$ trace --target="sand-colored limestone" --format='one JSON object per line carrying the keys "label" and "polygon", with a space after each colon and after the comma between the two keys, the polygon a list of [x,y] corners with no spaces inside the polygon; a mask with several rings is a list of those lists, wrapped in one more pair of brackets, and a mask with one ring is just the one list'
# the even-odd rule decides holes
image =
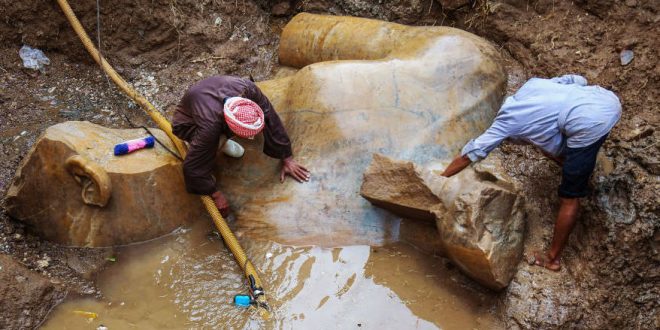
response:
{"label": "sand-colored limestone", "polygon": [[375,151],[395,159],[404,159],[433,168],[439,168],[470,139],[488,127],[502,100],[506,79],[497,51],[486,41],[464,31],[445,27],[413,27],[367,19],[306,14],[296,15],[284,29],[280,43],[279,58],[281,64],[301,69],[283,78],[258,83],[278,111],[292,139],[295,157],[312,171],[312,181],[303,185],[290,181],[280,185],[277,174],[278,162],[261,154],[261,141],[239,141],[248,149],[242,160],[222,158],[219,163],[218,181],[237,212],[237,227],[252,237],[265,237],[292,244],[318,244],[328,246],[348,244],[379,244],[399,239],[400,218],[373,207],[358,195],[362,176]]}
{"label": "sand-colored limestone", "polygon": [[[6,205],[10,215],[28,224],[32,230],[47,239],[64,245],[97,247],[127,244],[159,237],[190,221],[199,220],[204,213],[199,200],[185,192],[180,162],[160,146],[117,157],[113,155],[113,148],[115,144],[147,135],[142,129],[111,130],[88,122],[66,122],[48,128],[27,156],[7,194]],[[155,133],[161,141],[167,141],[165,134],[154,129]]]}
{"label": "sand-colored limestone", "polygon": [[521,258],[524,236],[524,215],[523,200],[515,188],[515,183],[505,176],[498,163],[496,155],[481,163],[474,169],[470,168],[451,178],[445,178],[434,172],[405,161],[395,161],[376,154],[372,163],[365,173],[361,191],[361,195],[374,204],[407,218],[417,219],[423,222],[428,222],[428,214],[433,214],[437,227],[439,237],[429,237],[417,236],[411,239],[421,239],[420,245],[429,247],[428,239],[435,239],[440,246],[440,253],[449,257],[467,274],[484,285],[494,289],[501,289],[507,286],[515,272],[516,267]]}
{"label": "sand-colored limestone", "polygon": [[[486,41],[464,31],[445,27],[414,27],[360,18],[299,14],[283,29],[279,52],[280,64],[292,68],[285,77],[257,83],[279,113],[292,140],[295,158],[312,171],[312,181],[303,185],[288,179],[283,185],[279,181],[279,162],[262,154],[262,140],[237,140],[247,149],[241,160],[218,156],[218,187],[228,198],[236,218],[233,224],[239,236],[274,240],[287,244],[334,246],[357,244],[376,245],[399,240],[400,232],[410,237],[416,236],[412,227],[401,230],[401,218],[372,206],[359,196],[361,178],[375,151],[394,159],[408,160],[429,168],[439,168],[469,139],[477,135],[489,125],[502,100],[506,78],[497,50]],[[179,163],[159,147],[120,157],[110,156],[113,143],[143,135],[138,131],[111,131],[87,124],[66,123],[50,129],[29,155],[10,193],[10,209],[13,215],[31,225],[46,238],[72,245],[100,246],[136,242],[161,235],[186,222],[202,218],[202,209],[195,197],[185,193]],[[108,173],[112,192],[108,200],[101,175],[81,179],[79,174],[92,171],[96,162]],[[64,168],[68,159],[69,171]]]}
{"label": "sand-colored limestone", "polygon": [[429,220],[434,220],[433,207],[441,203],[440,198],[434,194],[424,182],[420,175],[422,175],[412,162],[397,162],[378,154],[374,154],[374,161],[366,170],[361,188],[361,195],[375,205],[380,206],[406,218]]}

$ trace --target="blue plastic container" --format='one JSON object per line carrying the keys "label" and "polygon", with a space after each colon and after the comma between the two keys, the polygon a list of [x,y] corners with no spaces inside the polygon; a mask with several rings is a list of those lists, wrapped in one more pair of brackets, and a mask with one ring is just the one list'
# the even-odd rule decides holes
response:
{"label": "blue plastic container", "polygon": [[239,307],[250,307],[252,298],[248,295],[236,295],[234,298],[234,304]]}

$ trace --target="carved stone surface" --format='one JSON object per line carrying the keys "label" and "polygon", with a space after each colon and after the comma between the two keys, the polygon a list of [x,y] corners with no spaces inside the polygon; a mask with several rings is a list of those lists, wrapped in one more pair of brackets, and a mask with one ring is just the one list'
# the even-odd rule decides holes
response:
{"label": "carved stone surface", "polygon": [[283,30],[278,57],[281,64],[301,69],[283,78],[258,83],[278,111],[292,139],[295,157],[312,171],[311,183],[301,184],[288,180],[281,185],[277,177],[278,163],[261,153],[262,141],[238,141],[246,147],[246,155],[240,160],[222,158],[219,162],[218,182],[236,211],[238,229],[252,237],[265,237],[292,244],[316,244],[328,246],[351,244],[379,244],[399,240],[400,218],[376,208],[358,196],[362,175],[375,151],[396,159],[409,160],[436,169],[472,138],[489,126],[502,100],[506,79],[497,51],[486,41],[464,31],[445,27],[415,27],[359,18],[302,14],[295,16]]}
{"label": "carved stone surface", "polygon": [[[469,168],[451,178],[445,178],[434,172],[405,161],[395,161],[380,155],[374,155],[373,162],[364,174],[364,179],[361,189],[361,195],[375,204],[402,216],[426,222],[429,214],[434,215],[439,234],[437,238],[442,254],[446,255],[467,274],[484,285],[494,289],[501,289],[507,286],[521,257],[524,237],[524,220],[523,199],[517,193],[514,182],[505,175],[498,164],[499,160],[496,155],[478,164],[475,169]],[[413,235],[411,243],[434,248],[430,243],[424,241],[435,237]],[[414,242],[416,238],[423,241]]]}
{"label": "carved stone surface", "polygon": [[[25,222],[36,232],[45,238],[65,245],[99,247],[126,244],[159,237],[190,221],[200,220],[204,213],[198,198],[185,192],[180,162],[158,144],[152,149],[140,150],[124,156],[113,156],[114,144],[146,135],[142,129],[110,129],[86,122],[66,122],[48,128],[35,144],[23,163],[7,193],[6,206],[10,215]],[[160,140],[169,143],[163,131],[152,129]]]}
{"label": "carved stone surface", "polygon": [[[298,14],[284,29],[280,41],[279,58],[281,64],[292,68],[286,76],[258,84],[279,113],[292,140],[295,158],[312,170],[312,181],[302,185],[290,179],[281,185],[278,174],[279,162],[262,154],[262,139],[238,140],[247,150],[242,159],[233,159],[219,155],[217,176],[219,188],[227,196],[236,217],[234,224],[238,234],[292,244],[313,244],[325,246],[360,244],[375,245],[400,240],[400,228],[401,218],[374,207],[358,196],[362,175],[375,151],[396,159],[406,159],[429,168],[437,168],[468,140],[488,127],[502,100],[506,79],[498,51],[486,41],[467,32],[447,27],[413,27],[367,19],[306,14]],[[50,128],[28,156],[9,194],[9,212],[31,225],[45,237],[64,244],[94,246],[121,244],[149,239],[166,233],[184,222],[199,219],[204,212],[196,197],[185,193],[179,163],[159,146],[120,157],[111,156],[112,145],[121,141],[142,136],[140,131],[107,130],[90,124],[66,123]],[[97,167],[103,167],[109,179],[101,174]],[[420,206],[410,205],[411,212]],[[427,219],[434,219],[426,210]]]}

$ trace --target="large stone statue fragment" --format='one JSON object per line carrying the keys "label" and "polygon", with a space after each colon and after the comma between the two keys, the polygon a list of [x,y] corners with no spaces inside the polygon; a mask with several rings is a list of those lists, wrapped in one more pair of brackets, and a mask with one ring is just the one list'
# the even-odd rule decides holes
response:
{"label": "large stone statue fragment", "polygon": [[376,153],[372,163],[364,174],[364,179],[361,189],[361,195],[376,205],[408,218],[415,218],[421,221],[428,221],[428,214],[434,215],[439,235],[438,240],[441,246],[442,254],[446,255],[467,274],[484,285],[494,289],[501,289],[506,287],[514,274],[522,252],[524,236],[524,220],[523,199],[518,194],[514,183],[502,170],[495,155],[477,165],[474,169],[470,168],[451,178],[445,178],[434,172],[406,161],[394,161]]}
{"label": "large stone statue fragment", "polygon": [[[185,192],[180,162],[160,146],[117,157],[112,154],[114,145],[123,141],[143,137],[146,133],[141,129],[110,129],[86,122],[66,122],[48,128],[40,138],[26,157],[7,193],[6,206],[10,215],[28,224],[33,230],[47,239],[66,245],[98,247],[126,244],[159,237],[190,221],[197,220],[204,214],[198,198]],[[161,130],[152,129],[160,141],[169,143],[168,138]]]}
{"label": "large stone statue fragment", "polygon": [[306,14],[296,15],[284,29],[280,40],[279,58],[281,64],[301,69],[290,76],[258,84],[278,111],[292,139],[294,155],[312,171],[312,182],[300,184],[290,181],[280,185],[277,175],[277,162],[261,154],[261,141],[240,141],[247,146],[246,156],[240,160],[222,158],[219,163],[218,181],[237,211],[237,226],[251,237],[269,237],[285,243],[330,245],[351,244],[379,244],[398,239],[400,218],[372,207],[358,195],[362,175],[375,151],[396,159],[406,159],[430,168],[437,168],[469,140],[489,126],[501,102],[506,82],[506,78],[497,50],[484,40],[466,32],[446,27],[413,27],[367,19]]}
{"label": "large stone statue fragment", "polygon": [[[250,238],[272,239],[282,243],[323,245],[378,244],[399,240],[399,234],[417,236],[415,232],[402,230],[400,217],[374,207],[358,196],[362,175],[375,151],[392,158],[409,160],[428,168],[437,168],[466,142],[489,126],[502,100],[506,78],[497,50],[485,40],[466,32],[446,27],[414,27],[360,18],[299,14],[283,29],[278,56],[282,65],[290,67],[288,77],[257,83],[280,115],[291,138],[296,158],[313,172],[311,182],[302,185],[289,179],[282,185],[278,178],[279,161],[263,155],[261,139],[238,141],[247,148],[241,160],[218,156],[218,185],[228,198],[236,217],[234,224],[238,232]],[[158,236],[187,221],[198,218],[204,212],[196,197],[185,192],[179,163],[159,147],[120,157],[110,156],[112,144],[142,135],[140,131],[109,130],[83,123],[67,123],[50,128],[28,156],[9,194],[9,208],[12,215],[27,222],[47,238],[67,244],[93,246],[130,243]],[[420,205],[408,205],[410,212],[419,212]],[[421,211],[428,220],[436,217],[427,211]]]}

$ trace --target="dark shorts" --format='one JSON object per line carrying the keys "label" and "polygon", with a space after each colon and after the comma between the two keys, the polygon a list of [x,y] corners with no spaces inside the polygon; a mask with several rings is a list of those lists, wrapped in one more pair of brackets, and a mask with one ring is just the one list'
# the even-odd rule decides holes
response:
{"label": "dark shorts", "polygon": [[562,179],[559,188],[559,196],[563,198],[579,198],[587,196],[589,192],[588,185],[591,175],[595,167],[597,155],[600,148],[607,137],[607,134],[589,146],[578,148],[566,148],[563,154],[564,160],[562,171]]}

